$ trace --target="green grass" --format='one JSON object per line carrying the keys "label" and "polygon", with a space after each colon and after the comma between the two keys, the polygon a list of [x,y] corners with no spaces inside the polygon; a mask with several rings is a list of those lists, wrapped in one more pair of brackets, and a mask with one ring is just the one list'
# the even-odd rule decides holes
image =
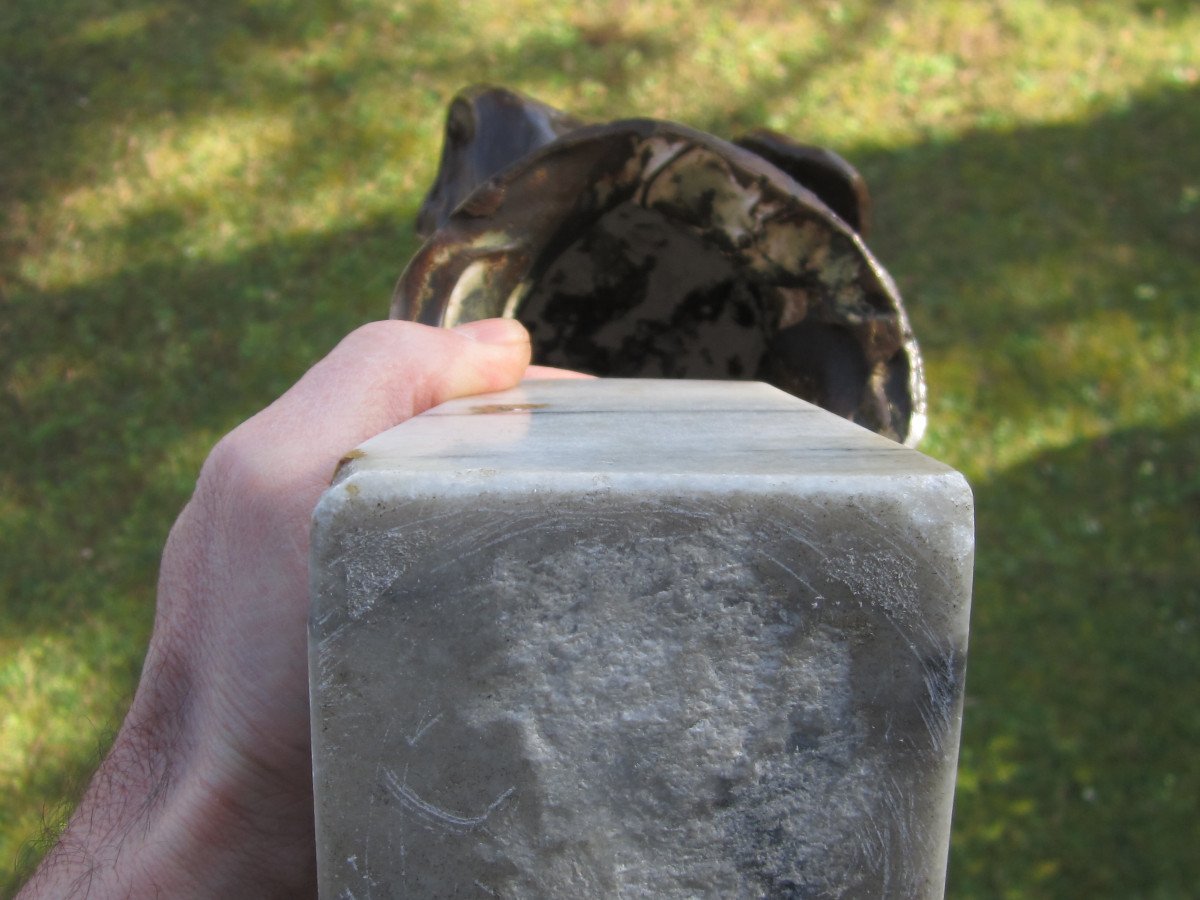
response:
{"label": "green grass", "polygon": [[1200,13],[1190,1],[1080,0],[679,3],[462,2],[77,0],[10,0],[0,7],[0,799],[0,893],[9,893],[53,836],[118,724],[136,679],[152,615],[155,572],[163,540],[211,443],[282,390],[348,329],[385,313],[392,282],[416,247],[409,223],[436,163],[443,106],[462,84],[502,82],[596,119],[638,114],[674,118],[722,134],[761,124],[834,148],[863,168],[876,196],[878,226],[871,245],[901,283],[928,360],[933,427],[923,449],[965,470],[977,490],[979,543],[969,685],[950,874],[951,897],[1187,897],[1200,879],[1200,339]]}

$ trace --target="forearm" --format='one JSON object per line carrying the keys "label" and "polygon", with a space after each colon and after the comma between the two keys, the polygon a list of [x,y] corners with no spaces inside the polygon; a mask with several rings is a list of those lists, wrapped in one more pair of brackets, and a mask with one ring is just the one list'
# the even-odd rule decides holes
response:
{"label": "forearm", "polygon": [[[181,739],[182,710],[175,716],[168,716],[158,702],[149,703],[143,686],[105,761],[99,767],[63,834],[20,897],[119,896],[151,896],[185,891],[193,885],[180,882],[186,876],[176,861],[189,838],[186,829],[179,826],[187,817],[180,804],[188,795],[178,776],[179,759],[174,756]],[[164,689],[168,680],[160,672],[145,680]]]}

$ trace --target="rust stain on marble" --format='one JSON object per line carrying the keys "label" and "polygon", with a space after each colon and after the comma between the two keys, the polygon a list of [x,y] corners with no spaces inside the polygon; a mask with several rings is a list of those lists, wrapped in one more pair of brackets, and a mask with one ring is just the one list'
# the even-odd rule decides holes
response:
{"label": "rust stain on marble", "polygon": [[518,412],[527,412],[545,408],[550,405],[546,403],[520,403],[518,404],[489,404],[473,406],[469,409],[472,414],[488,414]]}
{"label": "rust stain on marble", "polygon": [[336,480],[342,469],[345,465],[357,459],[363,458],[367,455],[365,451],[357,448],[348,452],[338,461],[330,480],[331,483]]}

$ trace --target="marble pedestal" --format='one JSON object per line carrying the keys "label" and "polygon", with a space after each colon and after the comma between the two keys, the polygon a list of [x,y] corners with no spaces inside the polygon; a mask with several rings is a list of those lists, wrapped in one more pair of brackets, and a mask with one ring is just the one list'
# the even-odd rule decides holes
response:
{"label": "marble pedestal", "polygon": [[364,444],[343,466],[315,512],[310,655],[319,878],[322,897],[935,897],[943,890],[964,681],[973,540],[971,492],[960,474],[937,462],[765,385],[727,381],[535,381],[513,391],[450,402]]}

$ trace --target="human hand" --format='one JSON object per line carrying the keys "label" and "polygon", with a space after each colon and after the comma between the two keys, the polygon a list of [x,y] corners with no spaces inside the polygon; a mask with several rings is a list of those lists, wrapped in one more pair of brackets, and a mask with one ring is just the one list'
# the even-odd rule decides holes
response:
{"label": "human hand", "polygon": [[529,334],[512,320],[484,320],[450,331],[396,321],[373,323],[354,331],[283,396],[219,441],[204,465],[193,496],[170,532],[161,565],[155,624],[141,679],[127,718],[65,832],[21,896],[88,896],[292,897],[315,893],[315,862],[307,676],[308,548],[310,514],[343,455],[358,443],[448,399],[512,387],[526,374],[539,378],[568,374],[530,366]]}

